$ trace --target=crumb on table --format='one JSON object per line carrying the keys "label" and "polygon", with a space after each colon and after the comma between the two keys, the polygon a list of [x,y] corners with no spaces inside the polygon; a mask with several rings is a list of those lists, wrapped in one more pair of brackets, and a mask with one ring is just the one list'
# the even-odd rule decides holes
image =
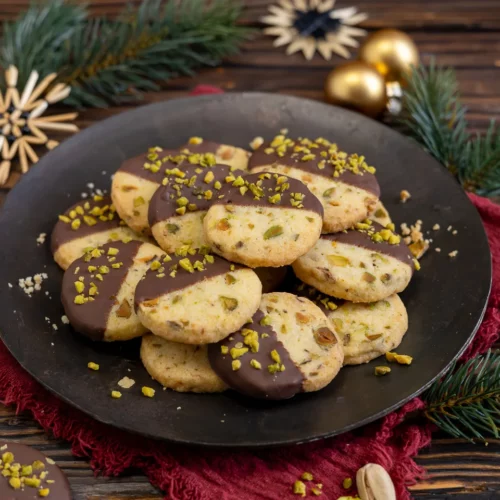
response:
{"label": "crumb on table", "polygon": [[411,194],[406,190],[402,190],[400,193],[400,199],[402,203],[407,203],[405,202],[411,198]]}

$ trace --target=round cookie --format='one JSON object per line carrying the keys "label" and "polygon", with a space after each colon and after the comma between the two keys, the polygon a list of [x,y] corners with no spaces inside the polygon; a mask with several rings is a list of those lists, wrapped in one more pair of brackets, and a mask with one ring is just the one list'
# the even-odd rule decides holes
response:
{"label": "round cookie", "polygon": [[[19,477],[15,478],[6,474],[0,474],[0,499],[5,500],[38,500],[42,497],[57,500],[72,500],[72,495],[69,483],[65,475],[53,460],[34,448],[19,443],[0,441],[0,457],[2,465],[3,473],[19,466]],[[5,465],[9,463],[9,469]]]}
{"label": "round cookie", "polygon": [[303,182],[320,201],[324,208],[323,233],[337,232],[349,228],[367,217],[377,202],[380,194],[380,189],[374,174],[375,168],[367,165],[364,158],[355,154],[349,155],[338,150],[337,145],[322,138],[312,141],[308,139],[293,140],[282,135],[278,135],[269,143],[262,144],[251,156],[248,167],[251,172],[275,172],[295,178]]}
{"label": "round cookie", "polygon": [[151,334],[147,334],[142,339],[140,355],[145,368],[152,377],[165,387],[181,392],[211,393],[216,392],[221,392],[227,389],[226,385],[215,373],[209,364],[206,345],[191,345],[172,342]]}
{"label": "round cookie", "polygon": [[198,251],[185,248],[177,251],[177,255],[166,255],[159,261],[153,262],[142,280],[138,284],[135,294],[135,307],[139,318],[145,327],[153,333],[170,341],[191,344],[204,344],[218,341],[239,328],[252,316],[259,306],[262,287],[260,280],[252,270],[231,263],[217,256],[207,254],[204,248]]}
{"label": "round cookie", "polygon": [[151,234],[148,222],[148,210],[149,202],[166,175],[178,168],[182,168],[188,165],[197,165],[201,167],[211,166],[217,163],[228,164],[234,168],[246,169],[248,159],[248,152],[226,145],[203,141],[199,138],[191,138],[186,145],[178,149],[165,150],[160,147],[152,147],[145,153],[125,161],[114,175],[112,184],[111,195],[115,206],[121,218],[135,231],[144,234]]}
{"label": "round cookie", "polygon": [[230,178],[222,188],[219,196],[210,207],[204,220],[205,238],[214,251],[228,260],[241,263],[251,267],[278,267],[288,265],[307,252],[316,242],[321,232],[323,211],[321,204],[302,182],[286,176],[268,173],[246,175],[245,177]]}
{"label": "round cookie", "polygon": [[331,323],[318,307],[306,298],[286,293],[263,294],[259,309],[245,326],[222,341],[208,346],[208,355],[211,366],[226,384],[235,390],[251,397],[269,399],[287,399],[300,392],[317,391],[329,384],[340,370],[343,360],[343,349]]}
{"label": "round cookie", "polygon": [[77,203],[70,207],[59,219],[54,228],[51,235],[51,249],[55,261],[65,271],[75,259],[82,256],[86,249],[96,247],[112,241],[122,241],[141,240],[145,242],[145,238],[137,234],[129,228],[125,224],[119,217],[109,197],[95,196],[91,199]]}
{"label": "round cookie", "polygon": [[385,227],[389,224],[392,224],[392,221],[390,215],[385,207],[380,200],[379,200],[374,207],[372,212],[369,216],[370,220],[371,220]]}
{"label": "round cookie", "polygon": [[416,265],[411,253],[399,235],[394,234],[391,229],[386,228],[367,220],[365,223],[357,223],[355,229],[333,234],[323,235],[309,252],[293,263],[293,270],[299,279],[326,294],[354,302],[376,302],[405,289],[411,278]]}
{"label": "round cookie", "polygon": [[82,257],[75,260],[65,272],[62,283],[61,301],[68,319],[75,330],[94,340],[112,341],[127,340],[144,334],[148,331],[140,322],[133,308],[134,291],[136,286],[148,268],[152,260],[163,254],[161,249],[151,244],[137,241],[125,242],[115,242],[90,250]]}
{"label": "round cookie", "polygon": [[192,165],[178,170],[177,175],[166,177],[151,199],[148,212],[148,220],[153,236],[161,248],[167,252],[173,252],[179,247],[187,244],[194,248],[199,248],[205,244],[203,228],[203,220],[214,199],[216,199],[225,180],[231,173],[230,166],[217,164],[203,169],[198,166]]}
{"label": "round cookie", "polygon": [[408,317],[406,309],[398,294],[394,294],[380,301],[372,303],[354,303],[333,298],[323,294],[313,288],[302,283],[297,288],[297,293],[310,299],[321,309],[332,322],[342,342],[344,353],[344,365],[355,365],[365,363],[395,349],[401,342],[408,328]]}

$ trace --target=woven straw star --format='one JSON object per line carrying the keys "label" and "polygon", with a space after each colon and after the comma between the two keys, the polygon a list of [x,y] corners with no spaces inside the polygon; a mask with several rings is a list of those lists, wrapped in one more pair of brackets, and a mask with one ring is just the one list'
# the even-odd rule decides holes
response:
{"label": "woven straw star", "polygon": [[48,75],[37,85],[39,75],[37,71],[32,71],[21,95],[17,89],[18,77],[18,69],[14,66],[10,66],[5,73],[5,80],[8,86],[4,93],[0,93],[0,155],[2,160],[0,164],[0,185],[6,184],[9,176],[13,160],[18,157],[22,173],[26,173],[30,165],[36,163],[39,158],[32,146],[43,145],[50,150],[57,146],[59,142],[54,140],[50,140],[44,131],[52,131],[73,133],[79,130],[75,124],[65,122],[74,120],[79,115],[75,113],[69,113],[47,116],[41,116],[51,104],[64,100],[71,93],[71,87],[59,82],[49,89],[49,87],[58,76],[54,73]]}

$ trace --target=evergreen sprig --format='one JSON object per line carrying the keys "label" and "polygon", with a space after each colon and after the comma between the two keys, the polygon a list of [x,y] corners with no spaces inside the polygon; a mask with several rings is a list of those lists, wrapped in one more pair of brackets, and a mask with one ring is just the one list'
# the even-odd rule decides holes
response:
{"label": "evergreen sprig", "polygon": [[466,108],[461,104],[458,83],[455,73],[452,69],[437,66],[432,60],[429,67],[419,66],[409,76],[403,96],[403,110],[399,120],[409,135],[422,144],[424,148],[451,171],[458,179],[465,189],[483,196],[498,196],[500,192],[500,131],[492,121],[485,136],[477,135],[472,136],[467,130]]}
{"label": "evergreen sprig", "polygon": [[241,3],[233,0],[166,0],[146,0],[137,8],[127,7],[117,19],[111,20],[103,18],[90,19],[85,8],[67,4],[60,0],[56,0],[45,6],[34,5],[16,21],[4,25],[4,35],[1,41],[0,64],[5,67],[12,63],[20,69],[19,84],[24,85],[32,69],[37,69],[42,76],[54,72],[58,74],[58,80],[72,85],[72,93],[64,103],[78,107],[99,107],[136,100],[145,91],[158,89],[158,83],[179,75],[191,75],[198,67],[218,65],[221,58],[237,51],[240,44],[249,34],[249,30],[236,24],[242,9]]}
{"label": "evergreen sprig", "polygon": [[466,439],[472,442],[476,439],[482,441],[486,441],[488,437],[499,438],[500,416],[500,351],[488,352],[461,365],[454,363],[444,378],[435,383],[424,395],[427,405],[425,412],[426,417],[432,421],[440,428],[452,436]]}

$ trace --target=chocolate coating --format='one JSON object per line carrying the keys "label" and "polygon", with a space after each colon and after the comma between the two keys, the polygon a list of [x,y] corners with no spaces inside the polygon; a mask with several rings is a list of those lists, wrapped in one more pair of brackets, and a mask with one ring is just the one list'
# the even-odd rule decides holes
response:
{"label": "chocolate coating", "polygon": [[343,182],[372,193],[379,198],[380,194],[380,188],[375,175],[365,172],[361,175],[355,174],[347,169],[337,177],[332,177],[335,169],[332,164],[326,163],[323,169],[318,168],[318,163],[326,158],[320,156],[321,151],[328,151],[328,147],[321,146],[312,150],[316,155],[314,159],[307,161],[301,161],[302,155],[292,156],[294,152],[292,148],[288,148],[284,155],[280,156],[275,152],[268,154],[264,150],[270,146],[270,143],[265,143],[254,151],[249,160],[248,168],[250,171],[254,168],[266,165],[281,165],[298,169],[336,181]]}
{"label": "chocolate coating", "polygon": [[[117,242],[108,243],[100,247],[103,251],[100,257],[92,259],[86,263],[83,257],[76,259],[65,272],[62,283],[61,299],[66,314],[71,324],[76,331],[94,340],[103,340],[109,315],[121,286],[127,275],[128,271],[134,262],[134,258],[143,243],[138,241],[132,241],[127,243]],[[98,294],[93,301],[89,301],[83,304],[75,304],[74,299],[78,294],[75,288],[75,283],[80,276],[84,276],[85,292],[86,296],[92,281],[98,287]],[[103,275],[103,281],[98,280],[95,276],[99,271],[88,272],[88,266],[105,266],[109,267],[109,273]],[[111,247],[119,250],[115,261],[109,263],[107,251]],[[124,263],[121,267],[117,269],[111,267],[113,263]],[[74,272],[78,268],[78,272]]]}
{"label": "chocolate coating", "polygon": [[[59,247],[68,242],[76,239],[104,231],[115,229],[120,226],[120,219],[116,211],[112,220],[101,221],[98,217],[94,217],[97,222],[92,226],[85,223],[82,216],[78,215],[81,221],[80,227],[76,230],[71,229],[71,224],[58,220],[51,234],[51,250],[54,254]],[[94,201],[92,198],[88,200],[83,200],[73,205],[65,211],[63,215],[69,217],[69,213],[77,207],[83,207],[86,202],[90,204],[90,209],[85,211],[85,215],[90,215],[88,211],[95,207],[101,208],[107,205],[112,206],[112,199],[108,196],[104,196],[102,201]]]}
{"label": "chocolate coating", "polygon": [[[241,361],[241,367],[237,370],[232,369],[232,358],[229,352],[238,342],[243,343],[245,338],[239,330],[220,342],[208,345],[208,357],[213,370],[228,386],[240,393],[256,398],[274,400],[288,399],[301,392],[304,379],[303,374],[294,363],[285,347],[271,326],[264,326],[259,323],[265,314],[259,309],[252,318],[252,323],[243,327],[257,331],[259,335],[259,350],[255,353],[249,351],[238,359]],[[268,366],[274,364],[270,354],[275,349],[280,356],[281,362],[285,367],[284,371],[278,371],[273,374],[269,372]],[[261,364],[261,369],[256,369],[249,364],[253,358]],[[220,346],[228,346],[228,354],[222,354]],[[268,337],[262,339],[262,333],[266,333]]]}
{"label": "chocolate coating", "polygon": [[[213,255],[214,263],[205,262],[203,271],[194,270],[192,273],[186,270],[179,265],[179,261],[187,258],[192,264],[197,260],[203,263],[204,255],[197,253],[194,255],[188,255],[184,257],[171,254],[170,256],[172,260],[168,262],[160,262],[165,270],[160,272],[149,269],[142,280],[140,280],[136,288],[135,295],[135,308],[137,309],[140,303],[150,300],[175,291],[183,289],[206,279],[240,269],[244,268],[244,266],[233,264],[223,258]],[[171,276],[172,269],[176,270],[175,276]],[[157,277],[158,274],[164,274],[164,277]],[[232,270],[230,266],[234,266]]]}
{"label": "chocolate coating", "polygon": [[[181,170],[187,175],[183,179],[188,180],[195,176],[196,180],[193,186],[189,187],[183,184],[175,183],[176,176],[170,176],[170,181],[168,185],[162,185],[157,189],[150,202],[148,212],[148,218],[150,227],[157,223],[178,215],[175,210],[179,207],[176,202],[179,196],[187,198],[189,204],[196,204],[196,211],[207,211],[214,201],[219,192],[212,188],[215,181],[223,183],[226,176],[230,175],[231,171],[230,166],[217,164],[212,167],[204,168],[197,165],[189,165]],[[204,182],[204,178],[210,170],[214,175],[214,180],[210,183]],[[213,194],[213,198],[209,200],[204,197],[204,191],[211,190]],[[174,186],[178,186],[181,190],[174,189]],[[202,173],[196,172],[202,168]],[[194,211],[186,211],[187,214]]]}
{"label": "chocolate coating", "polygon": [[[395,258],[408,265],[414,270],[413,256],[407,246],[402,240],[397,244],[390,244],[386,241],[380,242],[376,242],[365,232],[353,229],[331,234],[322,234],[320,238],[323,239],[356,246],[375,251],[379,253],[388,255]],[[371,222],[376,232],[385,228],[376,222]]]}
{"label": "chocolate coating", "polygon": [[[14,459],[13,463],[18,463],[22,465],[31,465],[36,461],[41,461],[44,465],[44,469],[34,470],[33,473],[38,477],[42,471],[49,472],[44,480],[40,480],[40,487],[50,489],[49,495],[45,497],[49,500],[71,500],[72,496],[68,480],[59,467],[55,464],[48,463],[46,455],[35,449],[18,443],[6,442],[0,441],[0,456],[6,452],[10,452],[14,455]],[[10,478],[0,475],[0,500],[40,500],[37,488],[27,486],[23,486],[23,489],[13,489],[8,482]],[[53,480],[53,483],[47,483],[47,480]]]}
{"label": "chocolate coating", "polygon": [[311,301],[316,305],[327,315],[335,309],[332,309],[327,306],[328,302],[332,303],[337,307],[339,307],[347,301],[324,294],[315,288],[306,284],[295,278],[295,283],[292,285],[291,292],[299,296],[304,297]]}
{"label": "chocolate coating", "polygon": [[230,204],[242,206],[260,206],[282,208],[292,208],[299,209],[291,204],[291,194],[296,193],[304,195],[301,202],[303,206],[301,209],[313,211],[323,217],[324,211],[322,204],[310,190],[301,181],[284,175],[278,177],[285,177],[289,187],[286,191],[281,192],[281,200],[277,203],[270,203],[269,197],[277,194],[276,187],[278,187],[276,178],[277,174],[272,174],[270,179],[265,178],[261,180],[262,173],[244,175],[244,180],[251,184],[255,184],[259,181],[263,181],[260,186],[263,191],[263,196],[257,199],[250,189],[243,194],[240,191],[240,187],[233,186],[232,183],[226,183],[219,192],[224,198],[217,198],[213,204]]}
{"label": "chocolate coating", "polygon": [[262,267],[254,269],[262,284],[262,293],[268,293],[276,291],[281,289],[281,287],[285,281],[292,266],[283,266],[274,268],[272,267]]}

